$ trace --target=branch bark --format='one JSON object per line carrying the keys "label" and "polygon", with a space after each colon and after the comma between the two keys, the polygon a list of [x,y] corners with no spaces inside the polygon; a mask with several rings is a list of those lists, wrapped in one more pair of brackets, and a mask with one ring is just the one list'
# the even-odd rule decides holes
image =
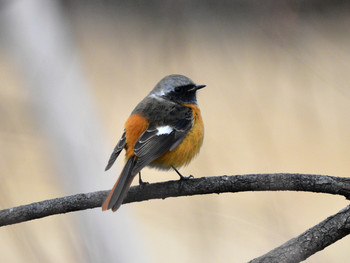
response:
{"label": "branch bark", "polygon": [[[143,201],[147,200],[181,196],[187,196],[203,194],[251,191],[305,191],[319,193],[325,193],[345,196],[348,199],[350,199],[350,178],[335,177],[329,176],[306,174],[294,174],[280,173],[278,174],[256,174],[229,176],[207,177],[182,181],[171,181],[140,186],[131,187],[123,203],[127,203]],[[294,262],[300,262],[350,233],[350,205],[338,213],[328,218],[297,237],[290,240],[262,256],[251,261],[252,263],[271,262],[281,262],[285,263]],[[109,191],[99,191],[94,193],[78,194],[39,202],[2,210],[0,212],[0,226],[14,224],[53,215],[94,208],[101,206]]]}
{"label": "branch bark", "polygon": [[330,245],[347,235],[350,234],[350,206],[348,206],[336,214],[329,217],[320,223],[304,232],[300,235],[288,241],[282,245],[272,250],[266,254],[249,262],[252,263],[290,263],[303,261],[310,256]]}
{"label": "branch bark", "polygon": [[[126,198],[123,203],[127,203],[143,201],[153,199],[164,199],[169,197],[186,196],[205,194],[250,191],[304,191],[320,193],[325,193],[345,196],[348,200],[350,197],[350,178],[335,177],[319,175],[305,174],[294,174],[281,173],[277,174],[256,174],[229,176],[207,177],[200,178],[183,181],[171,181],[140,186],[131,187]],[[99,191],[94,193],[79,194],[43,201],[2,210],[0,212],[0,226],[2,226],[19,223],[52,215],[100,207],[103,201],[107,195],[108,191]]]}

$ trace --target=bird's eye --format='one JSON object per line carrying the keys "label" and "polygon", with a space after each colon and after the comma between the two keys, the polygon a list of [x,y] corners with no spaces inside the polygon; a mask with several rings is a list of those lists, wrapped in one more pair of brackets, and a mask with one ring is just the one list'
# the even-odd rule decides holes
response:
{"label": "bird's eye", "polygon": [[180,93],[183,89],[181,86],[179,87],[175,87],[174,91],[178,93]]}

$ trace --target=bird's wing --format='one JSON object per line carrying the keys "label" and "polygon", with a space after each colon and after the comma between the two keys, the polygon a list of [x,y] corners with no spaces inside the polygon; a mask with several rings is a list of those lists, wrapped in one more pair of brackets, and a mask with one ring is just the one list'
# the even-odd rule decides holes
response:
{"label": "bird's wing", "polygon": [[105,171],[106,171],[111,168],[111,167],[114,163],[117,158],[124,147],[125,147],[126,141],[125,130],[121,138],[118,143],[115,147],[110,157],[107,165],[105,169]]}
{"label": "bird's wing", "polygon": [[137,158],[136,163],[132,171],[132,174],[136,174],[143,168],[169,150],[172,150],[178,146],[186,136],[192,127],[193,123],[192,112],[187,117],[179,120],[175,122],[170,125],[154,126],[150,126],[139,138],[134,147],[134,152]]}

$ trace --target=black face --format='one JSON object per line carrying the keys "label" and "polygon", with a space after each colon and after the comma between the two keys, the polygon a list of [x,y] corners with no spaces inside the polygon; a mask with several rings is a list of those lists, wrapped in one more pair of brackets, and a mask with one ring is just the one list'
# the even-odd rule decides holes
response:
{"label": "black face", "polygon": [[174,101],[181,104],[197,104],[196,95],[196,91],[201,88],[205,87],[205,85],[186,84],[188,85],[179,86],[175,87],[174,90],[167,94],[166,97],[167,97],[173,101]]}

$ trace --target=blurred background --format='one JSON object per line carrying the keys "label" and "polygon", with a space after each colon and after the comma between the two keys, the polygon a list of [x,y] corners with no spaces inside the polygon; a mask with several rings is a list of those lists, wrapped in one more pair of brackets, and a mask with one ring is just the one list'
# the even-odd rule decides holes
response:
{"label": "blurred background", "polygon": [[[311,173],[345,177],[350,174],[350,11],[348,1],[308,1],[302,0],[258,1],[254,0],[188,1],[89,1],[1,0],[0,8],[0,209],[72,194],[111,189],[124,164],[121,157],[109,172],[103,172],[109,156],[122,133],[124,121],[136,105],[163,76],[174,73],[184,74],[199,84],[206,84],[207,88],[200,91],[198,97],[205,123],[205,140],[199,156],[187,167],[181,170],[184,175],[192,174],[196,177],[256,173],[281,172]],[[243,193],[174,198],[125,205],[114,214],[96,209],[55,216],[0,228],[0,262],[245,262],[267,252],[340,210],[348,204],[343,197],[299,192],[247,192]],[[350,238],[346,237],[310,258],[306,262],[349,262]],[[176,173],[143,169],[143,180],[151,182],[178,180]]]}

